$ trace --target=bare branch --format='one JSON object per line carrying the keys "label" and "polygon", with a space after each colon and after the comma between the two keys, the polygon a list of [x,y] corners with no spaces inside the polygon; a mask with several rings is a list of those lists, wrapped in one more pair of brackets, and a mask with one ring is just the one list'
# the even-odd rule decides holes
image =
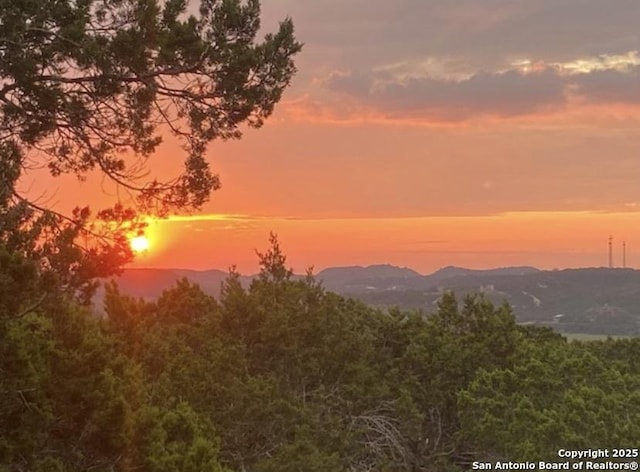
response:
{"label": "bare branch", "polygon": [[41,295],[37,301],[27,307],[15,316],[17,318],[21,318],[40,307],[42,303],[43,303],[47,296],[47,293],[45,293]]}

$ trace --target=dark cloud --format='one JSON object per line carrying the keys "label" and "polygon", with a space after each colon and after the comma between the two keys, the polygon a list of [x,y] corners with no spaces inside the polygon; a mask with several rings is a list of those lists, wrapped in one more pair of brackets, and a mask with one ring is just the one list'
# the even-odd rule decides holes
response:
{"label": "dark cloud", "polygon": [[466,63],[469,72],[498,69],[511,61],[523,58],[548,62],[564,61],[603,54],[617,54],[637,49],[640,42],[640,2],[636,0],[468,0],[352,0],[325,0],[321,2],[306,0],[276,0],[263,4],[268,25],[287,14],[294,18],[300,38],[306,43],[307,67],[331,66],[335,69],[356,68],[366,69],[399,61],[409,61],[435,57]]}
{"label": "dark cloud", "polygon": [[376,111],[390,117],[403,117],[419,116],[448,121],[457,121],[482,116],[512,117],[559,110],[566,106],[568,96],[572,95],[587,103],[606,105],[613,104],[640,105],[640,66],[617,69],[593,70],[588,72],[568,74],[558,67],[542,66],[538,72],[524,72],[517,70],[496,73],[482,72],[461,80],[453,80],[419,77],[399,79],[386,72],[362,71],[331,74],[325,84],[328,90],[343,97],[349,97],[365,108]]}
{"label": "dark cloud", "polygon": [[341,93],[344,93],[359,98],[368,98],[372,93],[372,89],[376,79],[380,78],[380,74],[362,71],[351,71],[346,73],[332,73],[326,82],[326,86],[331,90]]}
{"label": "dark cloud", "polygon": [[[572,93],[591,103],[640,103],[639,71],[595,70],[588,73],[570,75],[561,65],[624,55],[640,49],[640,1],[636,0],[405,0],[326,0],[319,2],[308,0],[274,0],[263,4],[266,30],[272,29],[276,21],[288,15],[293,17],[299,37],[306,45],[298,61],[299,73],[288,96],[299,98],[305,96],[329,113],[343,117],[363,106],[391,117],[417,115],[452,121],[487,115],[505,117],[525,115],[563,108]],[[537,73],[521,73],[517,65],[523,61],[553,65]],[[348,71],[342,74],[335,74],[318,87],[332,71]],[[327,89],[340,94],[328,96]]]}
{"label": "dark cloud", "polygon": [[330,90],[351,96],[362,101],[366,105],[390,115],[401,114],[418,114],[448,120],[459,120],[477,116],[489,115],[500,116],[517,116],[563,106],[566,100],[564,91],[565,81],[557,72],[550,70],[527,74],[516,71],[510,71],[502,73],[480,73],[460,81],[425,78],[413,78],[401,81],[385,81],[380,74],[370,74],[360,73],[339,75],[335,74],[328,80],[327,85]]}
{"label": "dark cloud", "polygon": [[[558,65],[627,54],[640,48],[640,1],[636,0],[421,0],[325,0],[321,2],[306,0],[274,0],[264,3],[265,29],[272,29],[276,21],[286,16],[293,17],[299,37],[306,45],[298,61],[299,71],[288,97],[307,97],[339,114],[352,109],[348,103],[362,105],[390,116],[417,114],[452,121],[487,115],[504,117],[524,115],[563,108],[568,96],[577,96],[590,103],[640,103],[640,75],[638,70],[598,70],[572,75],[550,67],[537,73],[521,73],[515,64],[521,61]],[[337,100],[327,95],[327,88],[338,95]],[[329,75],[324,88],[316,85]],[[345,73],[331,75],[332,71],[352,71]],[[351,102],[340,102],[346,97],[352,98]]]}
{"label": "dark cloud", "polygon": [[640,104],[640,67],[636,67],[626,71],[611,70],[597,71],[586,74],[580,74],[574,77],[574,81],[578,88],[578,94],[588,102],[599,103],[632,104],[636,105]]}

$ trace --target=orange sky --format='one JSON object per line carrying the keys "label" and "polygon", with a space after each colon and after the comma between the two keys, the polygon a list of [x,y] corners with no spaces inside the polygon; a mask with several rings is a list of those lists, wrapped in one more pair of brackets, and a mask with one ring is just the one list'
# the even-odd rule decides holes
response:
{"label": "orange sky", "polygon": [[205,215],[151,222],[148,232],[151,248],[149,252],[139,256],[136,267],[175,267],[199,269],[218,268],[225,269],[235,264],[242,273],[250,273],[256,270],[255,250],[265,251],[270,230],[276,231],[293,268],[300,273],[311,265],[317,271],[330,266],[387,263],[411,267],[422,273],[428,273],[447,265],[481,268],[512,265],[532,265],[543,268],[606,266],[608,262],[608,230],[614,234],[614,265],[622,266],[622,237],[626,238],[627,252],[627,266],[632,266],[637,259],[639,241],[633,237],[637,233],[640,213],[592,213],[586,212],[503,213],[497,216],[313,219],[258,218],[239,216]]}
{"label": "orange sky", "polygon": [[[574,5],[554,0],[484,1],[481,8],[471,1],[364,0],[315,2],[308,0],[263,0],[264,27],[271,30],[278,19],[291,15],[305,47],[298,60],[299,73],[272,117],[261,130],[248,130],[241,141],[212,144],[208,153],[212,168],[221,175],[222,186],[200,214],[151,224],[149,231],[150,251],[137,259],[135,266],[227,269],[233,263],[244,273],[256,271],[255,249],[265,250],[270,230],[277,233],[295,271],[341,265],[388,263],[411,267],[426,274],[448,264],[474,268],[520,265],[554,268],[607,265],[607,238],[613,234],[616,266],[621,264],[621,240],[627,240],[627,266],[640,266],[640,73],[639,34],[640,2],[585,0]],[[86,202],[97,208],[127,197],[95,175],[82,184],[71,178],[54,179],[35,171],[22,178],[21,187],[61,211]],[[153,175],[169,175],[184,161],[179,147],[169,139],[149,162]]]}

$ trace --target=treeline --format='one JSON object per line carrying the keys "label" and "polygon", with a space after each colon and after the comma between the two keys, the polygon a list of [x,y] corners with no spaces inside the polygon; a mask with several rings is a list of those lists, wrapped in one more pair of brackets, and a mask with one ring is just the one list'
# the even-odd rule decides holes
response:
{"label": "treeline", "polygon": [[104,319],[68,298],[52,278],[44,277],[34,263],[0,248],[0,471],[290,472],[449,471],[468,470],[472,461],[557,459],[557,448],[638,447],[640,437],[640,339],[582,343],[569,341],[547,329],[519,326],[507,306],[496,307],[482,297],[470,297],[459,303],[452,294],[445,295],[431,315],[397,310],[382,312],[324,290],[312,277],[294,281],[275,239],[270,250],[260,256],[262,272],[249,289],[242,288],[235,273],[229,276],[217,301],[184,279],[153,303],[133,299],[120,293],[115,283],[107,285]]}

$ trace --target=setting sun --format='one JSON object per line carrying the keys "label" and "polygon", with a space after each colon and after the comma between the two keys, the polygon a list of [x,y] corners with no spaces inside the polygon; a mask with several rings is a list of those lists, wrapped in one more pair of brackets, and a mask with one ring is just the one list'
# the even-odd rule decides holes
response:
{"label": "setting sun", "polygon": [[130,240],[130,244],[131,248],[134,252],[139,253],[149,250],[149,241],[147,237],[143,235],[134,237]]}

